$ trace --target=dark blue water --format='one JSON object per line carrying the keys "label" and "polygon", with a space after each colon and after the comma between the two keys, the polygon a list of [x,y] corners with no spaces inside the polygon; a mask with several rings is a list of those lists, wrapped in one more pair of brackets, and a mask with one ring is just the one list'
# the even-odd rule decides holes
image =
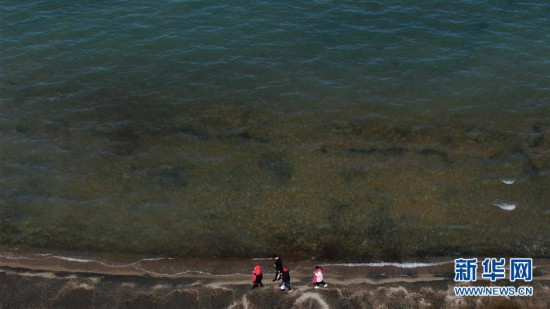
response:
{"label": "dark blue water", "polygon": [[544,1],[523,2],[460,1],[452,3],[438,1],[404,2],[354,1],[314,1],[303,5],[292,2],[237,1],[215,5],[199,1],[163,1],[152,3],[148,1],[88,1],[76,3],[71,1],[2,1],[2,85],[3,101],[17,105],[17,101],[32,99],[46,101],[73,100],[93,101],[106,96],[139,96],[169,104],[192,102],[210,102],[244,104],[339,104],[395,104],[408,108],[452,108],[474,105],[497,107],[501,100],[520,109],[528,102],[541,104],[549,95],[548,81],[549,21],[550,5]]}
{"label": "dark blue water", "polygon": [[[398,256],[466,252],[518,252],[548,255],[548,231],[550,172],[550,4],[546,1],[509,1],[307,1],[236,1],[217,3],[194,1],[1,1],[0,20],[0,240],[7,244],[64,248],[195,254],[249,255],[287,246],[301,251],[335,256]],[[503,232],[503,244],[474,235]],[[338,235],[315,244],[315,239],[336,231]],[[488,213],[496,221],[487,223],[479,219]]]}

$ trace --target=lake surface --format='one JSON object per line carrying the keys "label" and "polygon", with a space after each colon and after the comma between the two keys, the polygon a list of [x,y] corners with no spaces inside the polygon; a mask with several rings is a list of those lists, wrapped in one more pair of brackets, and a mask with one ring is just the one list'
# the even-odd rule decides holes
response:
{"label": "lake surface", "polygon": [[194,256],[269,256],[274,252],[307,257],[398,260],[408,257],[447,255],[496,255],[550,256],[550,42],[550,4],[546,1],[417,1],[312,1],[300,4],[293,1],[236,1],[214,4],[204,1],[24,1],[1,1],[0,10],[0,242],[6,245],[52,249]]}

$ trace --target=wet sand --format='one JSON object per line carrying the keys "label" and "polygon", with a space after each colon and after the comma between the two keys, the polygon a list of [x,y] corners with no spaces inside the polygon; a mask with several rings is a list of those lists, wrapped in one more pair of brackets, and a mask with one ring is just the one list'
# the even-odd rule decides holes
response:
{"label": "wet sand", "polygon": [[[283,308],[423,308],[427,307],[442,308],[547,308],[550,303],[550,259],[535,259],[534,280],[529,283],[511,283],[507,280],[500,280],[493,284],[479,279],[474,285],[517,286],[533,286],[535,295],[531,297],[455,297],[453,290],[454,264],[452,258],[432,258],[429,262],[415,263],[350,263],[339,261],[324,261],[283,259],[291,270],[293,292],[280,292],[277,283],[271,281],[273,277],[272,260],[267,258],[245,259],[209,259],[99,255],[58,255],[17,251],[7,252],[0,253],[0,308],[200,308]],[[328,288],[314,289],[311,283],[313,268],[317,264],[323,265]],[[264,287],[251,290],[250,271],[255,264],[261,265],[264,271]]]}

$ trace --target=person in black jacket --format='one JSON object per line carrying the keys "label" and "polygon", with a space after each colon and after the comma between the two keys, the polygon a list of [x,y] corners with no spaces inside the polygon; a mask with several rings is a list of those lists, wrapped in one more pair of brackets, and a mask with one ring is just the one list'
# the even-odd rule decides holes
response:
{"label": "person in black jacket", "polygon": [[283,269],[283,264],[282,260],[279,256],[275,255],[273,255],[273,259],[275,260],[274,264],[275,270],[275,277],[273,280],[274,282],[280,279]]}
{"label": "person in black jacket", "polygon": [[281,284],[280,289],[283,290],[291,291],[292,289],[290,281],[290,273],[288,268],[286,267],[284,267],[282,273],[282,279],[283,283]]}

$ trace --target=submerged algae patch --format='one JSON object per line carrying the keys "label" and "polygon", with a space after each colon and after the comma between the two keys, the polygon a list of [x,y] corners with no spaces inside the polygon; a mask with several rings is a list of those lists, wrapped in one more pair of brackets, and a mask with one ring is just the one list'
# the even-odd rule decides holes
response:
{"label": "submerged algae patch", "polygon": [[[211,110],[191,107],[171,114],[165,112],[166,121],[153,127],[138,128],[125,121],[120,128],[80,128],[78,135],[43,135],[39,124],[25,130],[8,130],[6,134],[31,136],[31,145],[40,145],[36,154],[28,154],[29,146],[12,138],[11,151],[2,153],[0,186],[2,192],[0,237],[4,243],[86,250],[110,250],[204,256],[261,255],[283,250],[297,255],[342,258],[388,258],[395,259],[433,254],[486,253],[548,254],[548,244],[539,240],[549,237],[546,229],[549,174],[540,173],[549,168],[542,158],[547,151],[545,127],[539,124],[534,142],[524,142],[522,132],[515,133],[492,126],[473,125],[456,120],[452,123],[431,119],[407,120],[322,114],[286,114],[269,111],[223,107]],[[513,212],[503,212],[494,203],[518,204]],[[498,235],[498,242],[478,234]],[[513,184],[504,184],[501,179],[515,179]],[[518,241],[527,245],[513,250]]]}

